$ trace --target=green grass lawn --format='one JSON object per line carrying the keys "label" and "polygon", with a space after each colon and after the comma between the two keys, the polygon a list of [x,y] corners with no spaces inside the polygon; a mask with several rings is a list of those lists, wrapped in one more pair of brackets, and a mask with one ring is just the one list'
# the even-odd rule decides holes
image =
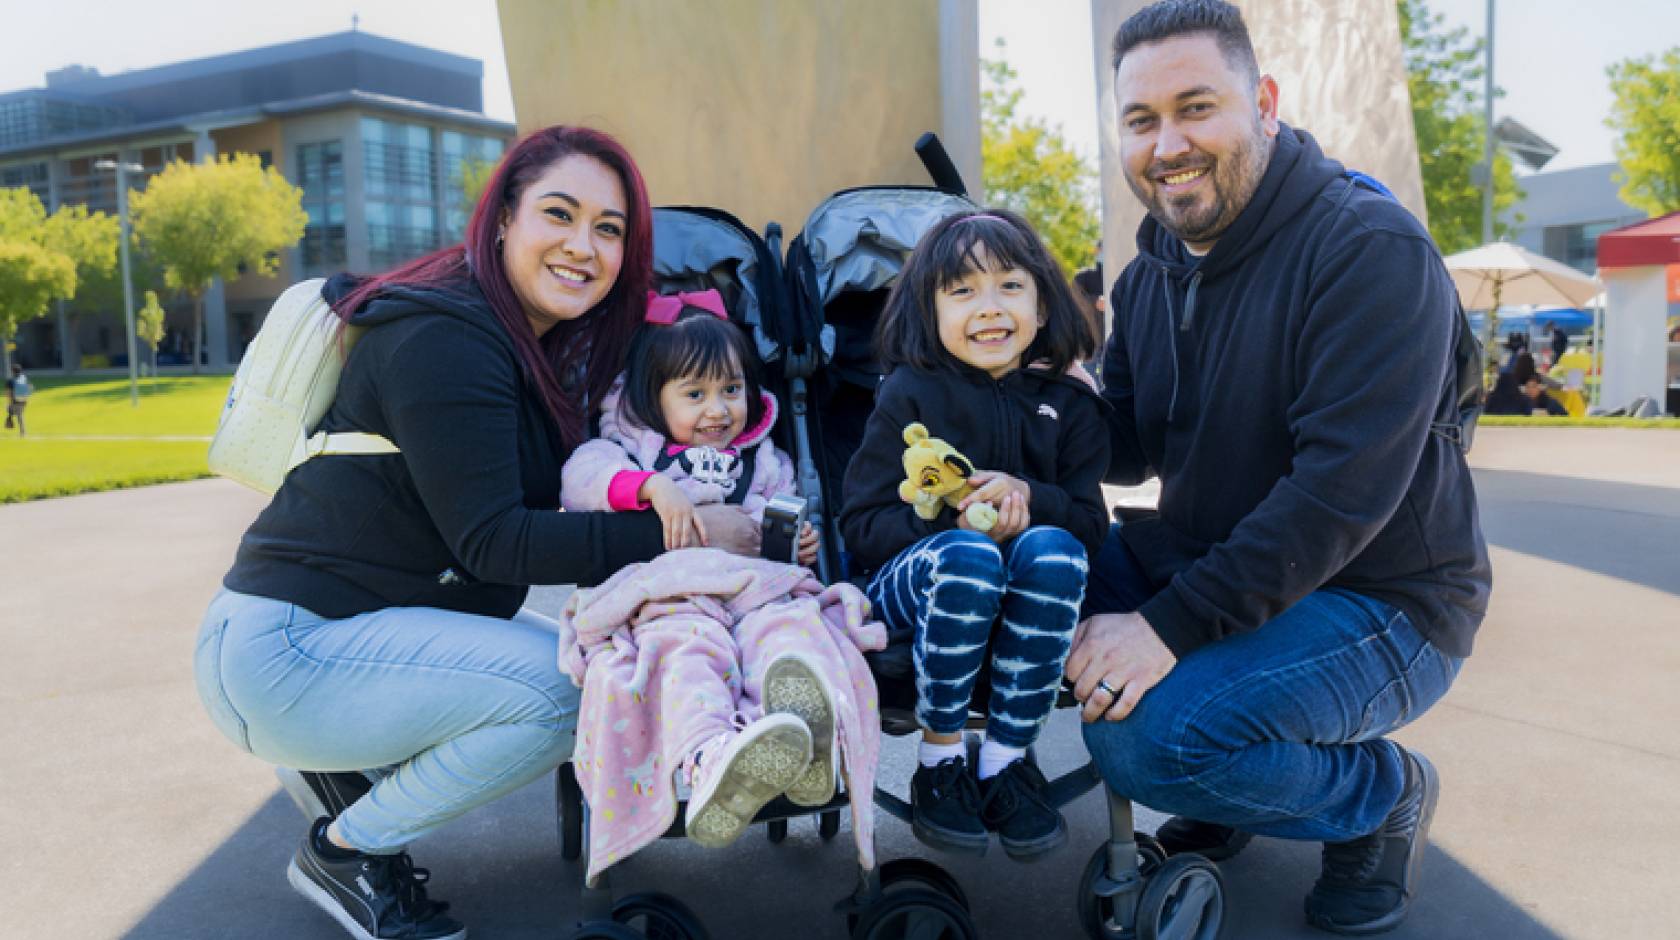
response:
{"label": "green grass lawn", "polygon": [[26,415],[29,436],[20,440],[12,430],[0,435],[0,503],[204,477],[208,475],[205,457],[230,381],[230,376],[167,376],[140,382],[140,406],[130,406],[127,380],[102,377],[32,380],[35,387]]}

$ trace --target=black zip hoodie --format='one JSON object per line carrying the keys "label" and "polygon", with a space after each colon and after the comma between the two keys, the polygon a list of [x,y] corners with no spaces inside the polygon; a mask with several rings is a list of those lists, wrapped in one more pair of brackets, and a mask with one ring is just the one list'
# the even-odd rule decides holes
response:
{"label": "black zip hoodie", "polygon": [[916,420],[964,454],[977,470],[1000,471],[1028,483],[1030,524],[1057,526],[1075,536],[1093,556],[1107,533],[1108,526],[1100,483],[1108,461],[1100,398],[1081,381],[1033,369],[1018,369],[998,379],[970,366],[935,374],[900,365],[881,381],[861,445],[846,470],[839,526],[857,575],[873,572],[919,539],[955,527],[955,511],[944,511],[935,520],[923,520],[897,494],[903,477],[904,427]]}
{"label": "black zip hoodie", "polygon": [[[653,513],[558,513],[561,467],[569,454],[535,387],[522,375],[514,347],[473,280],[465,280],[437,289],[393,288],[365,306],[352,322],[369,328],[353,347],[322,429],[371,431],[395,441],[401,454],[318,456],[295,469],[245,535],[224,584],[231,590],[288,601],[332,619],[394,606],[429,606],[506,618],[518,610],[531,584],[598,583],[626,564],[651,558],[662,550],[661,526]],[[353,289],[355,281],[342,275],[329,282],[323,294],[332,301]]]}
{"label": "black zip hoodie", "polygon": [[1111,299],[1114,322],[1103,371],[1112,429],[1111,483],[1135,483],[1154,473],[1163,480],[1159,516],[1126,524],[1120,532],[1160,591],[1139,610],[1178,657],[1228,635],[1258,628],[1314,590],[1340,587],[1395,604],[1438,649],[1466,656],[1486,607],[1491,575],[1468,468],[1458,447],[1430,429],[1433,421],[1454,421],[1454,288],[1428,233],[1398,202],[1350,182],[1307,133],[1283,125],[1256,195],[1206,256],[1198,258],[1150,217],[1138,229],[1138,254],[1117,281]]}

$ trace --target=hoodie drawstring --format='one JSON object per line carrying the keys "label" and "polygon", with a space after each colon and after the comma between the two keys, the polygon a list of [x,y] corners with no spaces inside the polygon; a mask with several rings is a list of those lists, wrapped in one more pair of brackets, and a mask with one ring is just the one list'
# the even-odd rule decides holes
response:
{"label": "hoodie drawstring", "polygon": [[[1171,424],[1174,418],[1177,398],[1180,386],[1180,371],[1176,333],[1181,332],[1188,332],[1194,317],[1197,290],[1202,277],[1202,272],[1198,270],[1192,274],[1189,284],[1183,314],[1177,329],[1169,329],[1173,366],[1173,382],[1166,421]],[[1168,268],[1163,264],[1160,268],[1163,278],[1163,293],[1170,318],[1173,308],[1173,297],[1171,289],[1171,276]]]}

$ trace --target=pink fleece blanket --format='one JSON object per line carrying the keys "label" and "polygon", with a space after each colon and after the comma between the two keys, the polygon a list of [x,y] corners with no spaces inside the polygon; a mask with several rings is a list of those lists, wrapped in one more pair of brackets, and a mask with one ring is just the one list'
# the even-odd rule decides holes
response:
{"label": "pink fleece blanket", "polygon": [[673,772],[699,745],[732,725],[762,717],[761,680],[764,668],[781,653],[799,652],[819,667],[836,697],[836,728],[860,864],[873,868],[873,794],[880,736],[877,691],[860,650],[881,650],[887,641],[883,625],[870,619],[868,600],[850,583],[824,587],[807,569],[766,560],[738,557],[717,549],[699,548],[668,552],[649,562],[627,566],[599,587],[574,591],[561,615],[560,667],[584,688],[573,765],[590,810],[588,879],[660,837],[676,817],[677,803]]}

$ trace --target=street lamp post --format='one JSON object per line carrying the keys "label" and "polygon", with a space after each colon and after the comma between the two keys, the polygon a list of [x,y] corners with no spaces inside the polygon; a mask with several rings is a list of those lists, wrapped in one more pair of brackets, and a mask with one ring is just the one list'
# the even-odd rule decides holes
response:
{"label": "street lamp post", "polygon": [[120,152],[117,160],[100,160],[95,163],[95,168],[102,171],[114,170],[116,174],[120,234],[119,247],[127,339],[127,352],[131,405],[137,407],[138,403],[137,378],[137,334],[131,282],[129,245],[130,229],[128,199],[127,172],[144,172],[143,166],[122,160]]}
{"label": "street lamp post", "polygon": [[1495,0],[1486,0],[1486,58],[1484,82],[1484,150],[1483,171],[1482,244],[1492,243],[1494,236],[1494,158],[1495,138],[1493,117],[1495,88],[1494,81],[1494,46]]}

